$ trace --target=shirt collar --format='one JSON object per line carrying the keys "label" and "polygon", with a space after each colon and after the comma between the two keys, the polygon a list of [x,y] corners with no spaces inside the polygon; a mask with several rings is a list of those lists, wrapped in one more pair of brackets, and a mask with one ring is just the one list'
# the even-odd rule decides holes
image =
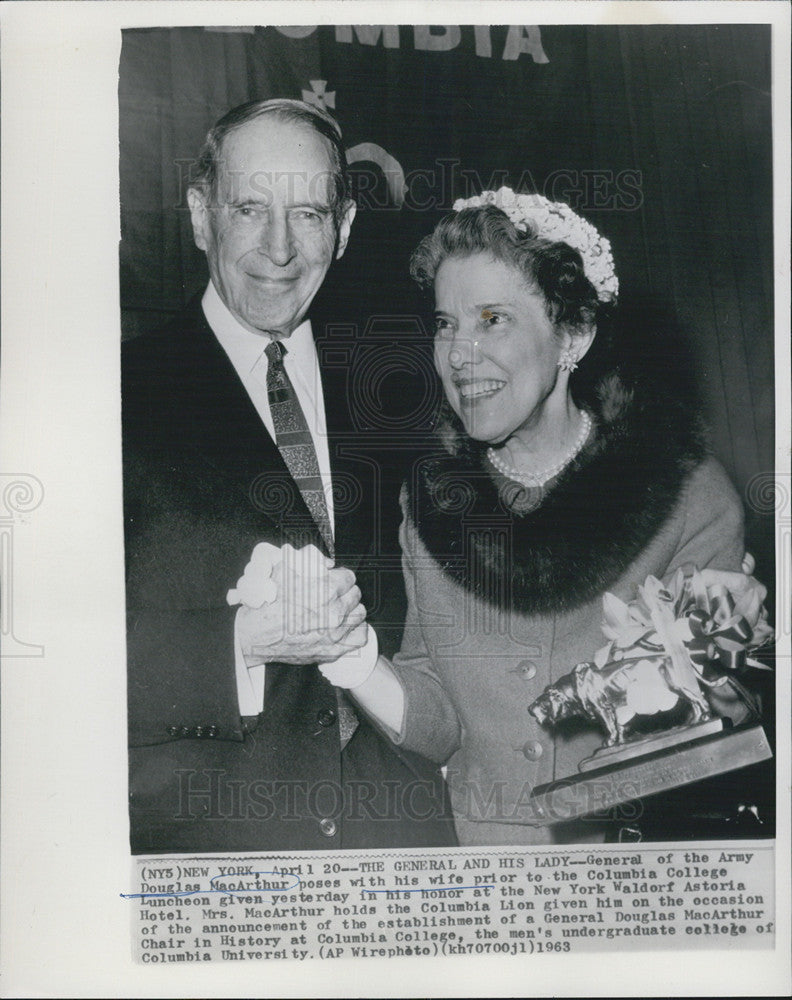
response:
{"label": "shirt collar", "polygon": [[[202,306],[206,319],[215,335],[238,371],[251,372],[259,362],[270,340],[266,335],[253,333],[245,328],[229,310],[210,279],[202,300]],[[315,363],[316,354],[310,321],[306,319],[286,338],[281,339],[293,364],[306,365]]]}

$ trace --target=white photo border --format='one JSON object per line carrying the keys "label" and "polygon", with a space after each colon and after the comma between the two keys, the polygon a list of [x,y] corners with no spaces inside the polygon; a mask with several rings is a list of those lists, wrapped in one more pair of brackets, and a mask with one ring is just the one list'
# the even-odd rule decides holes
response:
{"label": "white photo border", "polygon": [[790,492],[789,184],[790,6],[776,2],[467,2],[399,3],[187,2],[5,3],[0,10],[2,54],[2,380],[0,440],[4,473],[33,477],[42,486],[42,501],[21,520],[14,536],[13,601],[15,636],[43,648],[43,655],[4,658],[2,707],[2,950],[3,992],[9,996],[387,996],[564,995],[784,995],[790,987],[789,742],[790,595],[789,520],[778,523],[778,615],[783,626],[778,653],[778,728],[777,951],[625,952],[602,955],[535,956],[530,958],[378,959],[234,966],[143,968],[132,961],[129,912],[119,897],[131,878],[127,843],[125,665],[119,374],[118,68],[122,28],[205,24],[394,23],[537,23],[773,23],[773,57],[776,320],[777,474],[786,497]]}

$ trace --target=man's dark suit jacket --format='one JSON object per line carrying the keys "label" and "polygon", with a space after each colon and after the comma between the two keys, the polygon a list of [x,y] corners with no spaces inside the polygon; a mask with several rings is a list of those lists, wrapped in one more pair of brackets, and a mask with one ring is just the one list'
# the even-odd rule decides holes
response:
{"label": "man's dark suit jacket", "polygon": [[[258,718],[239,717],[233,650],[234,609],[225,601],[259,541],[323,544],[275,445],[196,301],[162,334],[139,338],[124,344],[122,400],[128,631],[128,693],[131,845],[133,853],[255,851],[445,845],[455,842],[440,776],[426,760],[394,748],[359,711],[360,726],[342,753],[335,690],[314,666],[268,665],[264,711]],[[339,491],[335,512],[336,562],[357,572],[370,620],[400,614],[375,589],[381,581],[374,572],[380,528],[376,462],[355,455],[355,421],[350,406],[348,362],[331,363],[323,366],[323,386],[334,483]],[[313,336],[322,336],[324,322],[312,315]],[[384,589],[394,588],[394,559]]]}

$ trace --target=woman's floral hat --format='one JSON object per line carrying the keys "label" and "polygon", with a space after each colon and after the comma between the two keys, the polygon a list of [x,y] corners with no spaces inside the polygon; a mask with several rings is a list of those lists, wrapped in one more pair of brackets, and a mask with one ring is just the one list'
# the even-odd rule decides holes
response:
{"label": "woman's floral hat", "polygon": [[496,191],[484,191],[478,196],[467,199],[459,199],[453,203],[453,211],[492,205],[502,210],[509,218],[518,230],[524,232],[529,229],[534,235],[548,240],[565,243],[580,253],[586,276],[595,288],[600,302],[614,302],[618,295],[619,282],[615,272],[610,242],[598,233],[595,227],[578,215],[566,203],[552,202],[538,194],[517,194],[507,186]]}

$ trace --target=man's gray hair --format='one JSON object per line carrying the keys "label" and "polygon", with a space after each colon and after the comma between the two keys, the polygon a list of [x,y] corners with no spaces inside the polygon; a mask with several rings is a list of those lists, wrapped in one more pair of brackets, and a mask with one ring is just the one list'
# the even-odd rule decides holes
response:
{"label": "man's gray hair", "polygon": [[349,183],[347,162],[340,127],[333,117],[324,110],[301,101],[283,98],[277,98],[259,101],[251,101],[233,108],[217,121],[207,134],[204,144],[199,154],[196,173],[189,186],[199,190],[209,202],[213,202],[217,194],[217,182],[224,140],[231,132],[260,117],[271,116],[281,122],[301,124],[327,140],[332,168],[331,205],[337,224],[349,200]]}

